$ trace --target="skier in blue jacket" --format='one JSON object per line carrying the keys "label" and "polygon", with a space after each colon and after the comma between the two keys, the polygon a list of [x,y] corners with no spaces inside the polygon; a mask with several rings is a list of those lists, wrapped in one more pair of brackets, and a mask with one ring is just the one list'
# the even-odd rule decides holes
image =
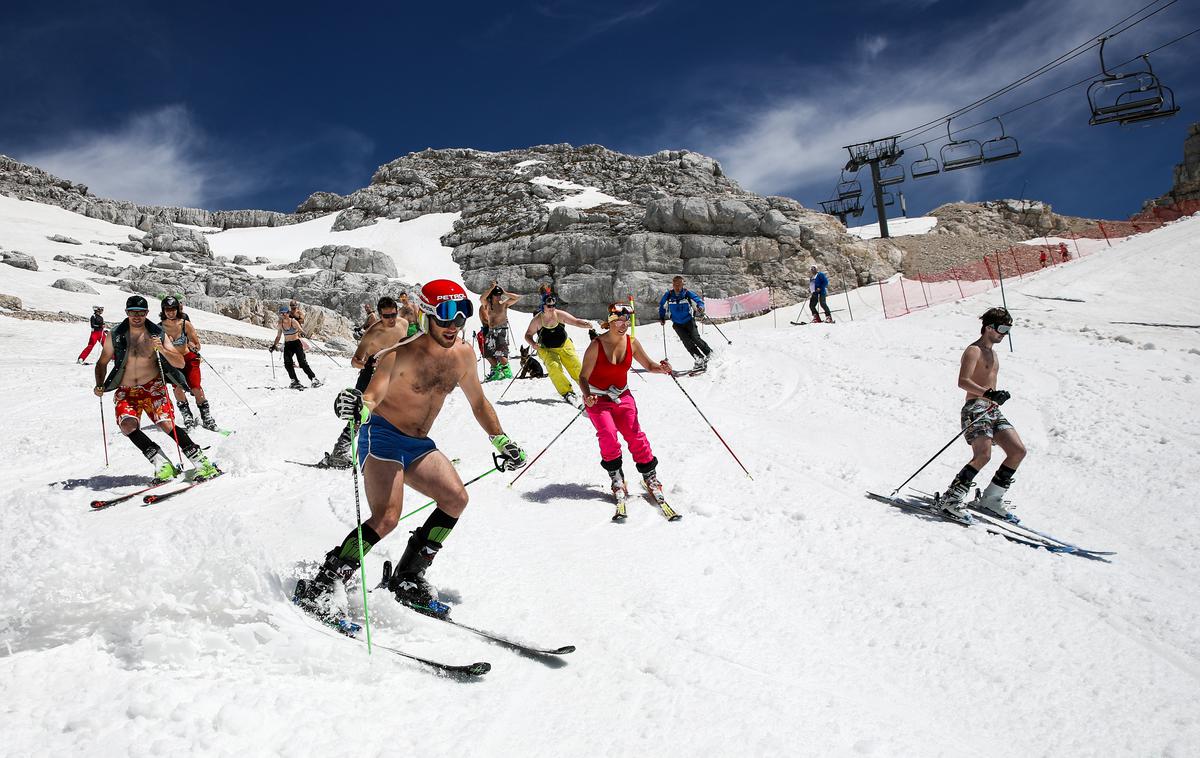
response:
{"label": "skier in blue jacket", "polygon": [[809,305],[814,323],[822,322],[818,310],[818,301],[825,314],[825,321],[833,324],[833,318],[827,304],[826,299],[829,281],[827,276],[824,272],[820,272],[814,264],[810,269],[810,296]]}
{"label": "skier in blue jacket", "polygon": [[668,308],[674,329],[689,353],[695,360],[694,370],[704,369],[713,350],[699,335],[693,314],[693,305],[697,314],[704,316],[704,303],[700,297],[684,288],[683,276],[674,276],[671,288],[660,298],[659,311],[660,324],[666,322]]}

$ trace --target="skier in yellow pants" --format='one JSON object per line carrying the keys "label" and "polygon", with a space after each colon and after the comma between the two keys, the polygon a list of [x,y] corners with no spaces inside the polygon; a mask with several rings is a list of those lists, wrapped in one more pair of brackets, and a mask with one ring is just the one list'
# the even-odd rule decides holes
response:
{"label": "skier in yellow pants", "polygon": [[[567,403],[579,407],[578,397],[573,390],[573,383],[578,381],[581,366],[581,362],[570,339],[566,333],[565,324],[589,330],[594,325],[557,308],[557,300],[552,296],[546,296],[543,301],[543,309],[534,316],[525,334],[525,340],[530,346],[535,347],[541,360],[545,364],[551,380],[556,390]],[[537,342],[532,338],[537,333]]]}

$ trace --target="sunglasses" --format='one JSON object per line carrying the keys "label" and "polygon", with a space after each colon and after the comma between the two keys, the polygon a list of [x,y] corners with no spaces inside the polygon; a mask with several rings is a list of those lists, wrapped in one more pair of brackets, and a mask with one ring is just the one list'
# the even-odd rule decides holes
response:
{"label": "sunglasses", "polygon": [[389,313],[379,313],[380,317],[386,319],[397,318],[399,312],[393,312]]}
{"label": "sunglasses", "polygon": [[1013,325],[1007,324],[1000,324],[998,325],[993,325],[992,328],[998,333],[1002,335],[1007,335],[1010,331]]}

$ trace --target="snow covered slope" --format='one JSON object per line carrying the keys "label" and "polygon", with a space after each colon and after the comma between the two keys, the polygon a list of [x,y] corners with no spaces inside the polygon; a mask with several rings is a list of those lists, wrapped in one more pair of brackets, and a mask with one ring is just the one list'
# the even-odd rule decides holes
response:
{"label": "snow covered slope", "polygon": [[[938,219],[934,216],[888,218],[889,235],[894,236],[924,235],[936,227]],[[876,223],[851,227],[847,227],[847,232],[861,239],[874,239],[880,236],[879,223]]]}
{"label": "snow covered slope", "polygon": [[[218,421],[238,432],[227,440],[196,431],[227,475],[175,500],[143,508],[135,501],[92,513],[88,500],[135,487],[149,467],[113,429],[111,401],[93,397],[91,370],[70,363],[87,335],[84,326],[0,319],[0,402],[13,425],[0,436],[0,486],[8,495],[0,514],[0,686],[8,693],[0,720],[6,754],[371,754],[564,755],[1187,756],[1200,754],[1200,532],[1189,491],[1200,475],[1200,341],[1195,330],[1113,322],[1200,324],[1194,300],[1199,219],[1189,219],[1007,286],[1015,352],[1001,353],[1000,385],[1014,394],[1005,409],[1031,450],[1010,493],[1026,521],[1091,547],[1119,551],[1109,564],[1024,548],[975,530],[924,520],[862,497],[867,489],[890,491],[958,430],[957,360],[998,292],[894,320],[842,312],[836,325],[788,326],[801,309],[722,326],[732,345],[708,327],[704,335],[717,352],[707,374],[679,381],[754,474],[748,481],[671,379],[654,374],[630,380],[670,498],[685,518],[669,524],[646,502],[631,499],[628,523],[612,525],[594,434],[586,418],[576,421],[513,489],[510,474],[491,475],[470,488],[472,503],[429,574],[462,621],[577,650],[560,665],[525,658],[402,609],[380,591],[369,597],[376,642],[455,662],[490,660],[495,669],[478,683],[447,679],[312,627],[286,600],[297,572],[340,540],[355,519],[351,475],[299,467],[284,460],[316,460],[338,434],[330,400],[354,375],[312,355],[329,386],[299,393],[273,389],[266,354],[212,346],[205,356],[257,411],[245,409],[209,371],[205,379]],[[486,386],[507,432],[535,455],[574,415],[544,380]],[[490,446],[460,395],[451,397],[431,433],[468,479],[488,468]],[[941,490],[969,454],[959,442],[913,483]],[[385,540],[366,560],[369,576],[402,553],[406,532],[422,513]],[[652,322],[637,330],[653,356],[663,354],[663,332]],[[105,419],[111,465],[105,469],[99,414]],[[684,350],[667,334],[668,355],[681,361]],[[409,491],[410,509],[426,501]]]}

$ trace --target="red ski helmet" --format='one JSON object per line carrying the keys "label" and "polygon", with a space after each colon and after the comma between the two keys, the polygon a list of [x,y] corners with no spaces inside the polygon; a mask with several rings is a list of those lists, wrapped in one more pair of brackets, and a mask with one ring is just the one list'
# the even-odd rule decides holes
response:
{"label": "red ski helmet", "polygon": [[473,312],[473,306],[462,286],[451,280],[439,279],[428,282],[421,288],[419,300],[420,309],[425,316],[425,326],[427,332],[431,321],[443,326],[455,326],[461,329]]}

